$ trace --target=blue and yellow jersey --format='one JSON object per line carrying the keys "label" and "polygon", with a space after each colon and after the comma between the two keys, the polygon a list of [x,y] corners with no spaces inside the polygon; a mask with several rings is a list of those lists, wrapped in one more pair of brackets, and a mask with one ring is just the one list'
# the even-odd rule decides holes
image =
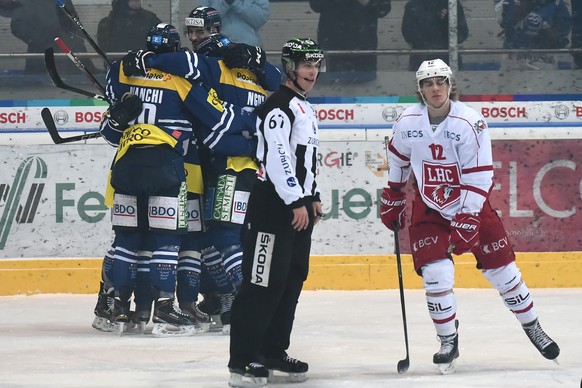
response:
{"label": "blue and yellow jersey", "polygon": [[[148,57],[148,65],[161,70],[182,76],[193,82],[200,82],[206,85],[216,92],[216,98],[245,108],[250,112],[265,101],[268,92],[260,85],[265,84],[271,90],[277,89],[281,82],[281,74],[274,66],[265,63],[265,73],[264,82],[260,82],[257,76],[252,71],[245,69],[229,69],[220,58],[208,57],[191,52],[182,52],[177,53],[165,54]],[[199,137],[204,145],[213,151],[212,158],[212,170],[216,172],[231,169],[238,171],[248,168],[257,168],[251,160],[254,156],[254,144],[255,140],[251,138],[255,130],[249,131],[219,131],[201,123],[197,128]]]}
{"label": "blue and yellow jersey", "polygon": [[[146,76],[127,77],[123,74],[121,62],[114,62],[107,75],[106,96],[112,102],[119,100],[128,91],[140,97],[143,102],[142,114],[122,132],[110,127],[107,113],[100,129],[104,138],[111,144],[118,147],[117,161],[130,146],[168,144],[182,155],[186,154],[192,139],[192,123],[196,122],[220,132],[228,132],[231,127],[237,129],[233,132],[254,129],[256,119],[243,109],[232,105],[216,98],[216,93],[206,86],[198,83],[193,83],[181,77],[153,69]],[[199,158],[196,148],[190,150],[187,160],[190,166],[186,165],[188,190],[197,193],[203,193],[203,184]]]}

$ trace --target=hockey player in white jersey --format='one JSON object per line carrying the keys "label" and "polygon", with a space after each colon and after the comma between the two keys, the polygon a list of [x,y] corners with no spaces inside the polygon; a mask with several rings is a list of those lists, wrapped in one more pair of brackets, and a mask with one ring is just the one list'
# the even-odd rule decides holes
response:
{"label": "hockey player in white jersey", "polygon": [[456,312],[457,306],[453,290],[454,280],[454,267],[451,252],[456,255],[471,252],[476,259],[476,264],[490,284],[499,291],[504,303],[520,322],[529,339],[545,358],[555,360],[560,352],[559,347],[541,328],[531,294],[515,262],[515,255],[501,220],[489,202],[493,181],[493,166],[490,135],[485,119],[475,110],[456,100],[456,89],[450,67],[442,60],[436,59],[423,62],[416,73],[418,104],[405,110],[394,125],[393,136],[388,146],[390,167],[388,184],[381,196],[381,220],[390,230],[401,229],[405,226],[406,195],[402,190],[412,174],[414,193],[409,233],[415,270],[422,277],[429,314],[433,321],[441,346],[432,359],[442,373],[451,373],[454,369],[454,361],[459,355]]}

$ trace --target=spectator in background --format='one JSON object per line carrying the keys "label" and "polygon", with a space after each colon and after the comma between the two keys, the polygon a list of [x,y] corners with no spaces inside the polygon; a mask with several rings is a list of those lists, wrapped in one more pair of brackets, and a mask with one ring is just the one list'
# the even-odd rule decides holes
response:
{"label": "spectator in background", "polygon": [[229,38],[233,43],[242,43],[262,47],[262,42],[259,31],[270,17],[270,8],[268,0],[198,0],[199,6],[207,6],[212,7],[219,11],[222,18],[222,28],[221,33]]}
{"label": "spectator in background", "polygon": [[[565,48],[569,43],[569,37],[571,29],[571,17],[569,9],[564,0],[495,0],[495,11],[497,15],[497,19],[502,29],[498,36],[504,40],[503,47],[509,49],[556,49]],[[558,69],[558,61],[555,55],[551,53],[521,53],[507,55],[501,68],[505,70],[521,70]]]}
{"label": "spectator in background", "polygon": [[[571,0],[572,14],[572,48],[582,49],[582,0]],[[582,69],[582,53],[578,53],[573,55],[575,69]]]}
{"label": "spectator in background", "polygon": [[[73,52],[86,52],[83,39],[77,27],[64,12],[62,12],[54,1],[40,0],[27,0],[21,2],[21,6],[14,9],[12,13],[11,26],[11,33],[28,45],[27,53],[42,53],[47,47],[53,47],[56,52],[60,52],[53,39],[60,36]],[[26,58],[25,73],[30,74],[42,74],[46,73],[43,58]],[[61,73],[73,73],[79,70],[66,58],[56,58],[57,65]],[[73,15],[77,15],[71,0],[64,0],[65,6]],[[94,70],[94,66],[89,59],[82,60],[89,70]]]}
{"label": "spectator in background", "polygon": [[[401,30],[405,40],[410,44],[412,49],[448,49],[449,45],[448,0],[410,0],[406,3],[403,17]],[[423,61],[437,58],[449,63],[449,54],[411,54],[409,60],[409,71],[416,71]],[[458,43],[461,43],[467,39],[469,31],[463,8],[460,1],[457,2],[457,31]],[[462,69],[462,61],[459,55],[459,69]]]}
{"label": "spectator in background", "polygon": [[151,27],[162,22],[153,12],[143,9],[141,5],[141,0],[112,0],[112,9],[108,15],[99,21],[97,33],[97,40],[98,44],[104,52],[122,52],[124,53],[137,47],[142,47],[146,36]]}
{"label": "spectator in background", "polygon": [[[377,50],[378,42],[377,30],[378,19],[386,16],[391,10],[391,0],[310,0],[310,6],[315,12],[320,13],[317,36],[318,41],[324,50]],[[376,79],[377,61],[377,56],[373,54],[364,55],[353,54],[349,55],[334,55],[328,58],[328,71],[334,72],[333,76],[346,82],[367,82]]]}
{"label": "spectator in background", "polygon": [[0,16],[8,18],[11,18],[14,10],[22,6],[21,2],[18,0],[0,0]]}

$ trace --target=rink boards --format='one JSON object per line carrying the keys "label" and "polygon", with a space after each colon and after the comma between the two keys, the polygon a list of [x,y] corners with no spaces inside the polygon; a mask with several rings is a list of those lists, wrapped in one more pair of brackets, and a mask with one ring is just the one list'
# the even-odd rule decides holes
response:
{"label": "rink boards", "polygon": [[[46,102],[28,102],[0,107],[0,140],[3,164],[0,174],[0,295],[57,292],[94,293],[98,285],[101,258],[111,240],[110,212],[103,204],[104,182],[114,150],[99,139],[86,144],[53,145],[37,115]],[[511,243],[518,254],[518,264],[531,287],[582,287],[582,231],[582,121],[582,99],[558,101],[516,101],[506,96],[499,101],[482,98],[467,102],[480,111],[489,122],[493,143],[494,165],[496,177],[491,202],[502,216],[510,238],[497,244]],[[315,101],[321,128],[318,162],[324,219],[315,229],[308,289],[382,289],[398,287],[393,236],[380,222],[377,198],[386,181],[387,164],[384,143],[397,116],[415,100],[401,97],[387,97],[382,99],[321,99]],[[101,105],[58,101],[50,108],[64,136],[93,131],[105,107]],[[471,255],[456,257],[456,287],[487,287]],[[405,287],[421,288],[420,278],[412,270],[408,237],[403,232],[401,242]]]}
{"label": "rink boards", "polygon": [[[22,260],[18,259],[0,260],[0,295],[36,294],[41,293],[93,293],[98,291],[102,259],[38,259]],[[332,290],[381,290],[398,288],[396,257],[392,255],[337,255],[321,256],[315,255],[311,257],[310,270],[304,289],[309,290],[327,289]],[[582,252],[561,252],[559,253],[517,253],[517,262],[530,288],[565,288],[582,287]],[[472,255],[463,255],[455,258],[455,288],[489,288],[489,285],[476,267]],[[406,289],[422,289],[421,278],[413,271],[411,255],[405,254],[402,258],[403,281]]]}

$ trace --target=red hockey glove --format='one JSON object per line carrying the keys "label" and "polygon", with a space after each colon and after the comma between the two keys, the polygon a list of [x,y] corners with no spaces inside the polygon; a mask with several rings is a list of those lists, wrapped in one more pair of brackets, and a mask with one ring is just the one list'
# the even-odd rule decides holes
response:
{"label": "red hockey glove", "polygon": [[404,192],[392,190],[392,189],[388,187],[383,189],[381,197],[380,216],[382,221],[387,228],[393,231],[395,228],[395,224],[398,225],[398,229],[402,229],[405,225],[405,221],[406,215],[405,211],[406,201],[406,196]]}
{"label": "red hockey glove", "polygon": [[479,216],[463,213],[458,213],[451,222],[452,231],[451,232],[450,241],[453,246],[452,252],[456,255],[459,255],[468,251],[479,244],[479,238],[480,220]]}

